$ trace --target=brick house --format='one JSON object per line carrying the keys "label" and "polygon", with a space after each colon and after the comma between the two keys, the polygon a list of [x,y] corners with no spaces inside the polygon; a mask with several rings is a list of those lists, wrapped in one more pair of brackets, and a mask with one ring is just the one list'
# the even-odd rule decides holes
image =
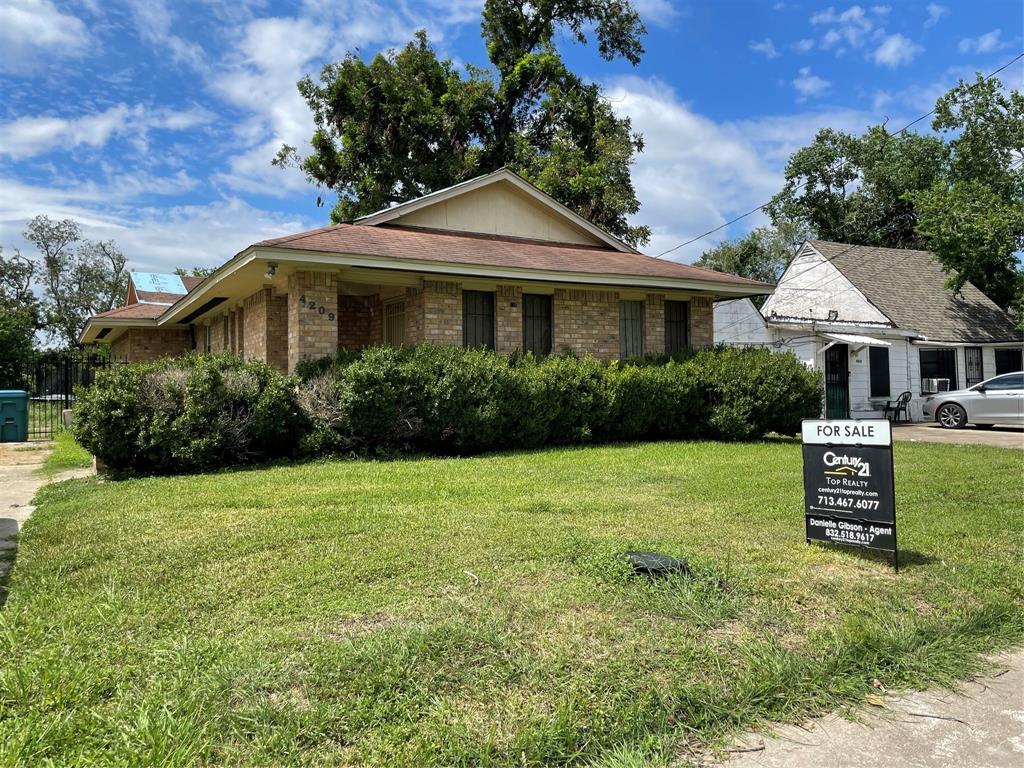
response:
{"label": "brick house", "polygon": [[298,362],[373,344],[412,344],[423,341],[545,354],[569,349],[606,360],[713,345],[713,301],[771,293],[771,285],[645,256],[573,212],[511,172],[503,169],[350,222],[259,242],[243,250],[204,279],[133,272],[126,305],[90,318],[80,340],[109,343],[114,357],[136,361],[191,351],[231,351],[243,357],[262,359],[281,371],[293,371]]}

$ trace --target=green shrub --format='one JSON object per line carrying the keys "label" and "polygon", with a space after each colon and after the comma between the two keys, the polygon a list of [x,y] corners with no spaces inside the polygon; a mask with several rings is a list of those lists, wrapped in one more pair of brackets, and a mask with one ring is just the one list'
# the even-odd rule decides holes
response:
{"label": "green shrub", "polygon": [[358,355],[347,353],[304,365],[302,381],[279,374],[260,362],[242,362],[230,356],[190,356],[173,360],[114,367],[101,374],[95,386],[79,395],[74,431],[80,443],[112,467],[164,472],[200,470],[283,456],[352,453],[367,455],[420,452],[456,455],[553,445],[653,439],[756,439],[769,432],[794,434],[801,419],[821,412],[821,380],[794,357],[762,350],[719,349],[699,351],[680,360],[601,363],[589,357],[513,355],[425,344],[412,348],[370,347]]}
{"label": "green shrub", "polygon": [[78,392],[73,432],[80,444],[111,467],[144,471],[173,472],[204,470],[295,454],[308,423],[297,405],[295,381],[256,361],[243,362],[234,357],[197,355],[140,364],[114,366],[100,373],[94,386]]}
{"label": "green shrub", "polygon": [[769,432],[796,433],[801,419],[820,413],[821,379],[790,354],[782,355],[762,349],[745,350],[726,348],[700,351],[675,359],[603,363],[589,357],[513,355],[425,344],[409,349],[373,347],[354,360],[348,354],[309,365],[317,374],[300,385],[300,402],[309,402],[314,393],[330,389],[340,398],[337,408],[326,402],[304,408],[313,426],[308,447],[315,452],[331,452],[332,448],[372,453],[414,450],[441,454],[467,454],[490,450],[528,448],[549,445],[666,438],[755,439]]}

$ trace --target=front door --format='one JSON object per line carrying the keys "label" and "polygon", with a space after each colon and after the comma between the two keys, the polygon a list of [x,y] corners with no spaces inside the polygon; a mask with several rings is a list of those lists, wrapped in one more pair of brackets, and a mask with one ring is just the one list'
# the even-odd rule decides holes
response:
{"label": "front door", "polygon": [[844,344],[834,344],[825,351],[825,376],[826,418],[833,419],[842,419],[849,418],[849,393],[848,346]]}

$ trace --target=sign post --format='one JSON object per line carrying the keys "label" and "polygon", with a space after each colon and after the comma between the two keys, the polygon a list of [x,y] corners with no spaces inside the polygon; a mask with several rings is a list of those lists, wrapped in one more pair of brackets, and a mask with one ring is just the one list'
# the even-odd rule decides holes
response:
{"label": "sign post", "polygon": [[886,419],[863,420],[803,420],[802,425],[806,540],[854,546],[891,552],[897,574],[899,565],[896,532],[891,423]]}

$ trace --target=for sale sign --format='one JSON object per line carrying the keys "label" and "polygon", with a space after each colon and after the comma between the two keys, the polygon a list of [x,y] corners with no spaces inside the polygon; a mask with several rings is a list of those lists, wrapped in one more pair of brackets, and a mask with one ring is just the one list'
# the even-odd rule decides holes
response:
{"label": "for sale sign", "polygon": [[889,551],[897,554],[891,428],[887,419],[873,420],[805,420],[802,424],[806,537],[808,542],[813,540]]}

